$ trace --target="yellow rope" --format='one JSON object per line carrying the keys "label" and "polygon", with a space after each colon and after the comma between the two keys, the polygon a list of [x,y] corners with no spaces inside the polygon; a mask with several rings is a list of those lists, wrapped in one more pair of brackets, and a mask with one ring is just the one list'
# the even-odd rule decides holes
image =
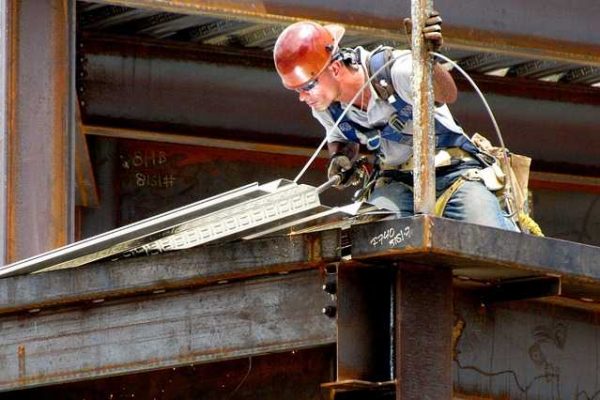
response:
{"label": "yellow rope", "polygon": [[[438,197],[435,204],[434,211],[435,216],[441,217],[450,198],[455,194],[465,181],[464,178],[460,177]],[[522,211],[518,212],[518,218],[519,226],[524,230],[535,236],[539,236],[543,237],[544,235],[540,227],[529,215]]]}
{"label": "yellow rope", "polygon": [[528,230],[531,235],[544,237],[544,235],[539,225],[528,215],[521,210],[518,214],[518,218],[520,226]]}

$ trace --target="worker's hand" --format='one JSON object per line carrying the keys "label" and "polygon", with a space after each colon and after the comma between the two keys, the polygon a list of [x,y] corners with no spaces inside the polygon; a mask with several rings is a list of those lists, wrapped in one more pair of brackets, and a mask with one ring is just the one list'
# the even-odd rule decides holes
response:
{"label": "worker's hand", "polygon": [[338,154],[333,156],[330,160],[328,168],[327,175],[329,179],[339,174],[342,178],[339,184],[333,187],[340,188],[346,187],[349,183],[351,175],[352,175],[351,170],[353,169],[353,165],[351,161],[348,156],[342,154]]}
{"label": "worker's hand", "polygon": [[[423,35],[429,50],[436,52],[442,47],[443,43],[442,29],[441,26],[443,21],[438,11],[432,11],[426,20],[423,30]],[[406,33],[409,39],[409,44],[411,43],[412,23],[411,18],[404,18],[404,24]]]}

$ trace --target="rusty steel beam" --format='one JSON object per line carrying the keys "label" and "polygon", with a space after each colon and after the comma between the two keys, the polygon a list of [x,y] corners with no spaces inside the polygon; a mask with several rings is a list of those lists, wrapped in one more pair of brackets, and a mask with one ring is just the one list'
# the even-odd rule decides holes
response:
{"label": "rusty steel beam", "polygon": [[283,236],[209,247],[201,247],[153,257],[141,257],[113,262],[98,263],[82,268],[0,279],[0,314],[90,302],[176,289],[203,286],[215,283],[283,273],[320,267],[327,263],[338,261],[340,257],[340,232],[335,230],[290,237]]}
{"label": "rusty steel beam", "polygon": [[1,317],[2,339],[0,346],[0,391],[117,375],[270,353],[322,346],[336,342],[334,323],[322,315],[320,309],[327,298],[320,288],[320,277],[318,271],[306,271],[273,278],[252,280],[199,289],[161,293],[118,301],[110,301],[62,309],[56,312],[34,312],[23,315]]}
{"label": "rusty steel beam", "polygon": [[91,162],[87,139],[82,126],[80,113],[78,107],[75,107],[75,120],[75,170],[76,192],[75,205],[85,207],[99,207],[100,201],[95,179],[93,167]]}
{"label": "rusty steel beam", "polygon": [[[5,261],[13,261],[64,245],[72,240],[74,202],[72,169],[73,159],[72,143],[73,59],[74,34],[73,13],[74,3],[69,0],[47,0],[34,3],[14,1],[4,2],[10,39],[8,57],[11,61],[6,71],[7,87],[4,100],[7,104],[5,129],[2,133],[6,140],[6,168],[4,173],[8,175],[6,186],[6,233],[1,240],[6,248]],[[45,47],[39,43],[49,43]]]}
{"label": "rusty steel beam", "polygon": [[[600,39],[588,33],[595,22],[595,16],[600,14],[600,4],[593,0],[580,1],[566,9],[562,3],[549,4],[542,0],[523,2],[516,0],[508,0],[500,4],[493,0],[467,1],[459,3],[449,0],[438,0],[435,5],[442,13],[446,22],[444,30],[447,44],[453,47],[499,52],[508,55],[559,60],[600,66]],[[399,4],[394,0],[379,0],[375,6],[370,2],[349,2],[342,0],[333,0],[325,3],[315,0],[267,0],[250,2],[246,1],[211,0],[203,2],[179,0],[108,0],[103,3],[187,14],[208,14],[257,21],[276,21],[287,23],[299,19],[310,19],[345,24],[349,31],[358,31],[379,37],[407,41],[402,31],[397,23],[410,14],[409,3]]]}
{"label": "rusty steel beam", "polygon": [[[113,138],[141,140],[154,142],[182,144],[196,146],[212,147],[222,149],[240,150],[309,157],[313,154],[314,149],[310,148],[283,144],[279,145],[236,140],[214,139],[189,135],[183,135],[167,132],[126,129],[115,127],[85,125],[81,127],[85,135]],[[529,185],[530,189],[546,189],[556,191],[562,191],[588,193],[600,193],[600,178],[586,176],[550,173],[531,171]],[[328,159],[327,151],[321,151],[318,156],[318,160]]]}
{"label": "rusty steel beam", "polygon": [[396,272],[386,268],[365,268],[342,265],[338,268],[337,287],[337,381],[339,385],[349,381],[358,381],[376,383],[387,382],[394,379],[393,362],[393,336],[394,328],[392,308],[393,304],[393,284]]}
{"label": "rusty steel beam", "polygon": [[[86,77],[80,81],[81,99],[86,102],[82,110],[85,123],[157,130],[187,132],[224,138],[240,137],[240,130],[257,142],[291,143],[317,146],[323,130],[293,94],[282,88],[268,52],[241,50],[224,47],[221,55],[217,46],[200,46],[187,43],[167,44],[163,41],[151,40],[138,41],[83,35],[82,53],[88,61],[85,67]],[[505,136],[504,140],[511,151],[533,157],[535,170],[537,161],[566,162],[581,166],[581,174],[589,173],[589,167],[597,164],[597,157],[593,150],[600,145],[597,135],[592,135],[600,97],[600,88],[544,82],[521,78],[502,78],[478,74],[473,76],[488,100]],[[452,105],[453,113],[467,132],[482,132],[491,138],[492,126],[481,102],[464,79],[456,78],[461,91],[458,101]],[[249,103],[246,99],[256,97],[262,101]],[[175,123],[187,120],[188,126],[182,127]],[[231,109],[237,110],[237,118],[231,118]],[[573,167],[568,173],[579,174]],[[553,146],[558,141],[562,146]]]}
{"label": "rusty steel beam", "polygon": [[[482,53],[475,56],[454,60],[466,69],[483,92],[507,96],[576,104],[600,105],[600,88],[572,84],[568,85],[525,78],[542,77],[556,72],[553,67],[565,69],[565,64],[552,61],[537,60],[514,66],[508,73],[506,78],[475,72],[482,68],[486,71],[506,66],[517,59],[490,53]],[[114,35],[82,32],[82,54],[91,58],[101,54],[125,57],[134,56],[140,60],[156,58],[183,61],[191,61],[231,65],[243,65],[250,69],[259,69],[274,70],[272,57],[269,52],[253,49],[247,49],[141,38],[133,39]],[[460,91],[474,92],[473,88],[460,73],[452,72]],[[270,37],[283,28],[274,25],[258,34]],[[242,40],[253,40],[251,34]]]}
{"label": "rusty steel beam", "polygon": [[556,191],[577,192],[583,193],[600,194],[600,178],[596,177],[579,176],[564,174],[543,173],[531,171],[529,187],[534,190],[539,189],[544,189]]}
{"label": "rusty steel beam", "polygon": [[455,303],[453,366],[455,392],[463,394],[456,399],[541,399],[590,400],[598,397],[600,389],[595,366],[600,361],[596,349],[600,328],[597,318],[597,311],[585,311],[538,302],[515,302],[499,304],[489,307],[481,306],[475,297],[466,292],[457,292]]}
{"label": "rusty steel beam", "polygon": [[[510,76],[505,77],[501,77],[470,72],[472,78],[483,93],[489,96],[490,94],[536,100],[541,100],[564,103],[567,107],[571,104],[584,104],[592,106],[600,105],[600,88],[592,87],[583,85],[579,85],[550,82],[518,76],[513,76],[509,69]],[[457,86],[461,92],[474,92],[473,88],[461,74],[453,72],[453,76],[456,82]],[[545,74],[542,70],[538,71],[530,70],[527,74]],[[547,74],[552,74],[551,70]]]}
{"label": "rusty steel beam", "polygon": [[8,6],[11,0],[0,0],[0,105],[0,208],[0,264],[6,263],[7,237],[8,193],[7,189],[8,177],[7,173],[10,147],[6,139],[7,127],[9,123],[6,118],[9,108],[6,101],[9,97],[9,81],[7,78],[7,73],[9,66],[7,62],[10,51],[11,38],[10,21],[10,10]]}
{"label": "rusty steel beam", "polygon": [[484,282],[494,282],[506,279],[540,276],[560,277],[562,284],[562,297],[572,299],[590,298],[592,304],[600,300],[600,272],[595,267],[600,256],[600,247],[555,239],[539,237],[429,216],[414,217],[353,226],[352,231],[353,242],[352,249],[352,258],[361,262],[410,261],[437,266],[441,268],[452,267],[454,274],[469,279]]}
{"label": "rusty steel beam", "polygon": [[310,349],[296,350],[204,364],[194,364],[143,373],[90,380],[29,389],[2,395],[3,400],[65,400],[65,396],[71,399],[114,399],[121,398],[150,400],[157,399],[169,400],[200,399],[204,400],[249,399],[272,400],[285,399],[320,400],[318,382],[332,379],[333,372],[330,367],[335,356],[335,346],[323,346]]}
{"label": "rusty steel beam", "polygon": [[433,214],[436,199],[434,158],[436,145],[433,112],[434,100],[432,75],[433,71],[433,59],[430,55],[422,31],[426,19],[433,9],[433,0],[412,0],[411,14],[412,24],[412,70],[411,85],[413,97],[412,101],[413,119],[413,133],[414,141],[412,147],[414,161],[416,165],[413,172],[414,176],[414,214]]}
{"label": "rusty steel beam", "polygon": [[450,269],[433,267],[407,263],[400,263],[396,281],[396,307],[395,358],[397,387],[396,388],[396,400],[414,400],[427,399],[452,400],[452,351],[453,305],[452,273]]}

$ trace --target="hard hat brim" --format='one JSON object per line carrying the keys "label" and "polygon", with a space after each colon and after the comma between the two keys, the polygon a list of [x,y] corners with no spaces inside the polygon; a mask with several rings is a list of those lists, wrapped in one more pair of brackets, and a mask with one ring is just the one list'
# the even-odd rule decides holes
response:
{"label": "hard hat brim", "polygon": [[334,39],[334,46],[335,44],[334,54],[339,48],[339,43],[343,37],[345,33],[345,29],[343,26],[335,24],[328,24],[330,25],[325,25],[324,28],[331,34]]}

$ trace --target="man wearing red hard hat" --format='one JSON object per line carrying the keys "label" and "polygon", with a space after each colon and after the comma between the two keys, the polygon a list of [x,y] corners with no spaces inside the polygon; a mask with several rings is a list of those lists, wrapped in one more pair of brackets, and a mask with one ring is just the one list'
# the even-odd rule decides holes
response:
{"label": "man wearing red hard hat", "polygon": [[[410,50],[399,50],[381,46],[370,52],[361,47],[341,48],[339,44],[346,30],[340,25],[323,25],[310,21],[301,21],[288,26],[279,36],[274,47],[274,60],[276,69],[285,88],[298,92],[299,100],[310,106],[313,116],[325,127],[330,157],[328,177],[340,174],[350,177],[346,172],[352,170],[361,145],[375,155],[374,175],[367,192],[367,201],[379,207],[396,212],[400,216],[413,215],[412,100],[412,60]],[[436,207],[440,215],[459,220],[511,230],[518,230],[513,221],[505,215],[494,193],[494,178],[489,176],[491,160],[487,160],[455,121],[447,105],[456,101],[458,92],[451,74],[438,63],[433,64],[434,114],[436,141],[436,190],[439,197]],[[428,48],[436,52],[442,46],[441,17],[434,11],[426,21],[423,33]],[[347,177],[339,186],[349,185],[352,179]],[[374,77],[367,86],[367,80]]]}

